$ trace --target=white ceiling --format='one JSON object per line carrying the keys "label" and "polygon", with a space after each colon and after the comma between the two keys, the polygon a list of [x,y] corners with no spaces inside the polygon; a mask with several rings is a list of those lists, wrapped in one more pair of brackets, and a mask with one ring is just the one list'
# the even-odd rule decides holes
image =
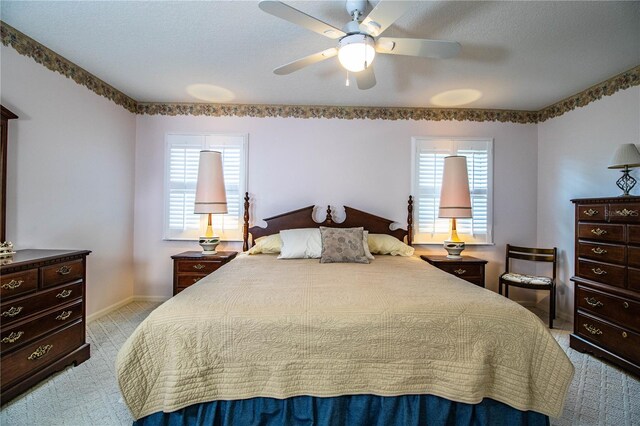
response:
{"label": "white ceiling", "polygon": [[[476,89],[483,97],[463,107],[538,110],[610,77],[640,64],[640,1],[539,2],[535,1],[510,2],[460,1],[415,2],[411,9],[382,35],[388,36],[456,40],[463,46],[458,58],[442,60],[377,54],[374,62],[377,84],[372,90],[360,91],[355,84],[345,88],[345,72],[334,58],[285,76],[273,75],[274,68],[302,57],[335,46],[334,41],[263,12],[254,1],[174,2],[155,1],[51,2],[2,0],[0,19],[102,79],[138,101],[155,102],[202,102],[187,92],[188,85],[201,84],[218,86],[227,90],[234,99],[218,99],[229,103],[434,107],[430,99],[441,92],[459,89]],[[286,1],[292,6],[339,28],[349,20],[342,1]]]}

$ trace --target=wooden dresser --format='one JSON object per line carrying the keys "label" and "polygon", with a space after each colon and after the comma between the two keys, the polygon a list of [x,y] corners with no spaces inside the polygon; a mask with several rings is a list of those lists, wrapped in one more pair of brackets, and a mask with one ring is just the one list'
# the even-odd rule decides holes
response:
{"label": "wooden dresser", "polygon": [[214,255],[203,255],[201,251],[189,251],[171,256],[174,261],[173,295],[177,294],[183,290],[216,270],[236,257],[237,252],[233,251],[219,251]]}
{"label": "wooden dresser", "polygon": [[575,283],[574,316],[574,332],[570,338],[570,347],[604,358],[630,372],[640,376],[640,196],[571,200],[575,205],[575,276],[570,279]]}
{"label": "wooden dresser", "polygon": [[1,399],[3,404],[23,392],[49,375],[73,363],[77,365],[88,359],[90,355],[89,345],[85,340],[85,301],[86,257],[91,251],[41,250],[20,250],[9,260],[0,258],[0,307]]}

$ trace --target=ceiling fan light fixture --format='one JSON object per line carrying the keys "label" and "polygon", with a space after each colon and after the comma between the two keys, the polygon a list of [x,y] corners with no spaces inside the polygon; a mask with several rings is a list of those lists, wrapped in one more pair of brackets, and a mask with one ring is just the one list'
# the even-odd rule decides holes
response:
{"label": "ceiling fan light fixture", "polygon": [[338,59],[342,66],[349,71],[354,72],[359,72],[364,70],[371,65],[375,56],[375,42],[373,38],[365,34],[351,34],[340,39],[338,49]]}

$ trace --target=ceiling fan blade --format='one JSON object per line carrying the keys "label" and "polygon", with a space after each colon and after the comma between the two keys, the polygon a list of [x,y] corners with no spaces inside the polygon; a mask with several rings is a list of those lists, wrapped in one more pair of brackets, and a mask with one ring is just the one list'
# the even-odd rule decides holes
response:
{"label": "ceiling fan blade", "polygon": [[273,0],[261,0],[259,4],[260,9],[270,14],[300,26],[332,39],[337,39],[346,35],[343,31],[319,20],[279,1]]}
{"label": "ceiling fan blade", "polygon": [[316,53],[297,60],[284,65],[273,70],[273,72],[278,75],[285,75],[289,74],[309,65],[328,59],[337,55],[338,51],[337,48],[332,48]]}
{"label": "ceiling fan blade", "polygon": [[374,37],[378,36],[382,33],[399,18],[406,12],[413,2],[409,1],[389,1],[381,0],[369,14],[360,24],[360,28]]}
{"label": "ceiling fan blade", "polygon": [[445,59],[454,57],[460,52],[461,46],[458,42],[452,41],[438,40],[418,39],[402,38],[382,37],[377,40],[376,49],[378,53],[403,55]]}
{"label": "ceiling fan blade", "polygon": [[356,79],[359,90],[366,90],[371,88],[376,85],[376,80],[372,64],[364,70],[355,74]]}

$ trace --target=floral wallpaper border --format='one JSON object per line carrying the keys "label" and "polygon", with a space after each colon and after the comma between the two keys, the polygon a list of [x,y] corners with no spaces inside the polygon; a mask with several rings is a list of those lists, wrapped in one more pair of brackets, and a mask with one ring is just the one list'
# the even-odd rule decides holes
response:
{"label": "floral wallpaper border", "polygon": [[535,124],[561,115],[576,108],[584,106],[601,98],[631,87],[640,85],[640,65],[556,103],[537,111],[487,109],[375,107],[292,105],[189,103],[174,103],[138,102],[92,74],[0,20],[0,34],[3,45],[13,47],[19,54],[30,57],[50,70],[57,72],[134,113],[138,114],[175,116],[180,115],[209,116],[317,118],[404,120],[498,122],[527,123]]}

